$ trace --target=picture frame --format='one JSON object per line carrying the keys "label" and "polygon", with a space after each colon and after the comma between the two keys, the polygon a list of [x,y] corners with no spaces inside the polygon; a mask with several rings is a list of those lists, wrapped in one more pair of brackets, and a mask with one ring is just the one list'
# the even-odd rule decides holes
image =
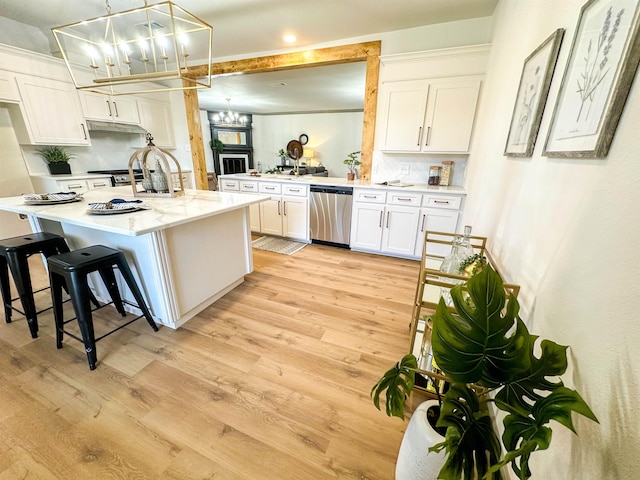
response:
{"label": "picture frame", "polygon": [[605,158],[608,153],[640,60],[640,43],[639,26],[640,0],[589,0],[581,9],[569,56],[542,155],[549,157],[574,158]]}
{"label": "picture frame", "polygon": [[533,152],[557,60],[565,30],[560,27],[552,34],[525,59],[522,71],[504,153],[505,156],[518,157],[531,157]]}

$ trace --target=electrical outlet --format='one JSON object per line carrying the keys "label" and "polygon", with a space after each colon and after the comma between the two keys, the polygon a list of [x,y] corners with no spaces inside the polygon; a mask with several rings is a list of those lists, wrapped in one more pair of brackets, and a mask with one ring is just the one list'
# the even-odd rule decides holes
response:
{"label": "electrical outlet", "polygon": [[400,174],[403,175],[408,175],[410,172],[410,165],[406,164],[401,164],[400,167]]}

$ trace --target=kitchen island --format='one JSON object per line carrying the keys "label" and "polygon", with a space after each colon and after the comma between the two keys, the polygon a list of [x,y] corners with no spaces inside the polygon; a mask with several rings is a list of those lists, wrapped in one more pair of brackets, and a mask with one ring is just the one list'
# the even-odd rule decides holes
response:
{"label": "kitchen island", "polygon": [[[0,198],[0,209],[27,216],[33,231],[46,231],[63,235],[72,249],[99,244],[122,250],[146,299],[155,321],[172,328],[177,328],[222,296],[243,282],[244,276],[253,270],[248,206],[269,198],[261,195],[241,195],[199,190],[186,190],[184,196],[172,198],[144,197],[144,206],[149,208],[133,212],[108,215],[87,214],[88,203],[106,202],[115,198],[133,200],[131,186],[90,190],[83,194],[83,201],[51,205],[25,205],[22,197]],[[97,298],[102,301],[110,301],[101,281],[91,283]],[[119,285],[124,298],[134,302],[132,294],[119,277]]]}

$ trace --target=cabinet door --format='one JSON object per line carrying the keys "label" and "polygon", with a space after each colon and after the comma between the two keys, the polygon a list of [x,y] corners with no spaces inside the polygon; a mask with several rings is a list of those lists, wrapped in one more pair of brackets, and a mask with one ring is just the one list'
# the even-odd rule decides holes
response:
{"label": "cabinet door", "polygon": [[114,120],[121,123],[138,124],[140,123],[140,118],[137,103],[135,98],[128,98],[118,96],[120,97],[111,97],[110,101]]}
{"label": "cabinet door", "polygon": [[249,206],[250,214],[250,228],[252,232],[261,232],[261,227],[260,204],[253,204]]}
{"label": "cabinet door", "polygon": [[404,207],[391,205],[387,205],[384,221],[381,250],[384,252],[410,256],[414,256],[416,237],[421,209],[413,207]]}
{"label": "cabinet door", "polygon": [[351,247],[379,251],[381,246],[383,225],[384,210],[384,206],[375,204],[355,203],[352,212],[351,239]]}
{"label": "cabinet door", "polygon": [[20,96],[17,87],[15,79],[15,75],[10,72],[6,71],[0,71],[0,100],[5,101],[16,102],[20,102]]}
{"label": "cabinet door", "polygon": [[111,121],[113,118],[113,110],[109,100],[109,96],[88,92],[79,92],[79,96],[85,118],[92,120]]}
{"label": "cabinet door", "polygon": [[458,152],[463,153],[468,152],[475,114],[480,84],[480,79],[475,79],[452,80],[434,83],[430,84],[425,123],[426,130],[422,143],[422,152]]}
{"label": "cabinet door", "polygon": [[260,204],[261,233],[274,235],[278,236],[282,236],[282,198],[279,196],[274,196],[269,200],[261,202]]}
{"label": "cabinet door", "polygon": [[392,82],[383,86],[382,94],[381,129],[382,138],[381,145],[381,150],[398,151],[409,151],[420,152],[422,141],[425,135],[423,129],[429,86],[426,81],[408,81],[406,82]]}
{"label": "cabinet door", "polygon": [[283,236],[293,238],[304,240],[309,240],[308,212],[308,201],[306,197],[290,196],[282,196],[283,204]]}
{"label": "cabinet door", "polygon": [[[459,212],[455,211],[435,208],[422,208],[420,211],[419,228],[415,248],[415,256],[421,256],[424,242],[424,236],[426,231],[431,231],[452,233],[456,232]],[[433,245],[432,249],[430,245],[430,253],[444,256],[448,255],[450,249],[450,245]]]}
{"label": "cabinet door", "polygon": [[163,148],[176,148],[176,144],[172,120],[170,103],[159,102],[143,99],[137,100],[140,117],[140,125],[152,135],[154,139],[154,144]]}
{"label": "cabinet door", "polygon": [[23,103],[27,127],[30,134],[29,143],[53,145],[86,145],[90,144],[78,95],[73,84],[54,80],[25,76],[17,76],[19,89]]}

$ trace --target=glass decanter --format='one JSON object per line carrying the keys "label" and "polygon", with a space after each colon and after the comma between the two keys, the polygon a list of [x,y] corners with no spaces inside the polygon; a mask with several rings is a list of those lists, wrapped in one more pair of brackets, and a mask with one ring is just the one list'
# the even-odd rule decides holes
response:
{"label": "glass decanter", "polygon": [[472,227],[468,225],[464,227],[464,235],[461,240],[461,243],[459,247],[459,253],[462,258],[461,262],[462,261],[475,254],[474,250],[471,244],[471,233]]}

